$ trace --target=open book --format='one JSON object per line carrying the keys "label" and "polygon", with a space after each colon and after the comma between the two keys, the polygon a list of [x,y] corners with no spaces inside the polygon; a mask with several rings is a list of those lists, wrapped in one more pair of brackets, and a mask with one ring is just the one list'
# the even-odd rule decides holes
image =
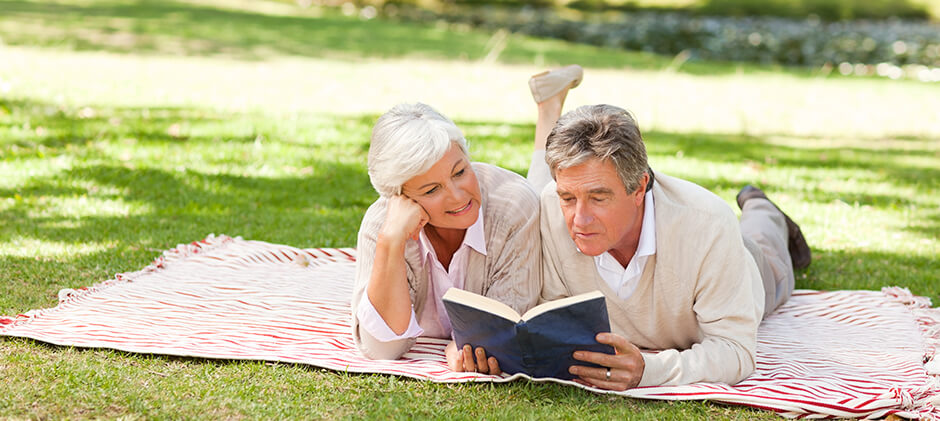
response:
{"label": "open book", "polygon": [[597,333],[610,331],[608,314],[604,295],[598,291],[573,296],[541,304],[520,315],[510,307],[495,300],[463,290],[451,288],[442,297],[453,331],[454,338],[459,348],[468,343],[474,347],[483,347],[487,353],[497,359],[502,370],[507,373],[524,373],[534,378],[549,377],[563,379],[573,379],[567,368],[572,365],[596,366],[589,363],[575,360],[572,355],[575,350],[593,351],[614,354],[613,347],[597,343],[595,339]]}

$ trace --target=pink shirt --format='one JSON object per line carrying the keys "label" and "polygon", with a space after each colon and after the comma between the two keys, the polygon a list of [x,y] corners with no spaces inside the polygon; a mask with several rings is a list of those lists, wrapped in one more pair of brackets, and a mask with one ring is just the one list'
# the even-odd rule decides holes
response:
{"label": "pink shirt", "polygon": [[427,305],[419,322],[412,308],[409,326],[401,335],[396,335],[379,314],[368,298],[368,294],[363,294],[357,313],[361,326],[376,339],[383,342],[420,336],[451,338],[451,326],[441,299],[444,293],[451,287],[462,289],[467,272],[466,268],[469,254],[472,249],[481,254],[486,256],[482,209],[475,223],[468,228],[462,243],[451,259],[449,270],[444,268],[438,259],[434,250],[423,229],[419,235],[419,250],[423,265],[429,268],[429,277],[430,283],[427,294]]}

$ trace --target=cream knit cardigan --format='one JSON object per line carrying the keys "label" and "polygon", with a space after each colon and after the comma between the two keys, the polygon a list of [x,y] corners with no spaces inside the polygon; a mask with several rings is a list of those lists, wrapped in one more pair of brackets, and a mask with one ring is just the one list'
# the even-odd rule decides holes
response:
{"label": "cream knit cardigan", "polygon": [[653,190],[656,238],[656,254],[649,258],[635,292],[624,301],[600,278],[592,257],[581,254],[569,236],[553,181],[546,186],[541,195],[541,229],[543,245],[543,281],[542,300],[547,301],[599,289],[605,294],[613,332],[621,335],[643,350],[664,350],[658,353],[644,352],[645,367],[640,386],[687,384],[700,381],[738,383],[755,369],[756,332],[762,317],[764,302],[763,284],[755,262],[743,243],[737,219],[728,205],[718,197],[698,185],[657,172]]}

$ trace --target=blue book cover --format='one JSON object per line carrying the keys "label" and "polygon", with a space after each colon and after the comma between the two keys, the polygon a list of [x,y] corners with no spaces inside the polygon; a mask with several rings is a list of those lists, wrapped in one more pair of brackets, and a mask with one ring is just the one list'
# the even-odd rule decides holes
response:
{"label": "blue book cover", "polygon": [[614,354],[614,347],[597,343],[595,339],[597,333],[610,331],[609,320],[605,298],[601,292],[596,291],[541,304],[520,315],[508,306],[486,297],[452,287],[442,298],[452,327],[455,341],[460,348],[466,343],[474,347],[483,347],[488,354],[496,358],[502,371],[510,374],[524,373],[534,378],[548,377],[569,380],[575,377],[567,371],[570,365],[596,366],[586,362],[575,360],[572,355],[575,350],[582,350]]}

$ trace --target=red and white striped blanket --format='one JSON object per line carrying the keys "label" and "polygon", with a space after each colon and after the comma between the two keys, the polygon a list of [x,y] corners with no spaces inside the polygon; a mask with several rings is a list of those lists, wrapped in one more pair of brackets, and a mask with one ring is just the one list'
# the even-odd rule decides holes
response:
{"label": "red and white striped blanket", "polygon": [[[508,382],[525,376],[493,376],[449,371],[442,352],[446,341],[422,338],[404,358],[394,361],[371,361],[361,356],[351,339],[349,318],[355,254],[354,249],[305,249],[223,236],[210,237],[169,251],[140,272],[126,273],[92,287],[61,291],[59,306],[0,319],[0,334],[77,347],[111,348],[125,351],[195,357],[279,361],[308,364],[338,371],[393,374],[438,382]],[[925,364],[935,353],[940,340],[940,309],[931,309],[928,299],[912,296],[906,289],[888,288],[882,291],[796,291],[790,301],[765,320],[759,331],[757,372],[737,385],[703,383],[684,386],[638,388],[618,394],[639,398],[674,400],[710,400],[767,409],[789,417],[882,417],[893,414],[910,418],[940,419],[940,383],[935,361]]]}

